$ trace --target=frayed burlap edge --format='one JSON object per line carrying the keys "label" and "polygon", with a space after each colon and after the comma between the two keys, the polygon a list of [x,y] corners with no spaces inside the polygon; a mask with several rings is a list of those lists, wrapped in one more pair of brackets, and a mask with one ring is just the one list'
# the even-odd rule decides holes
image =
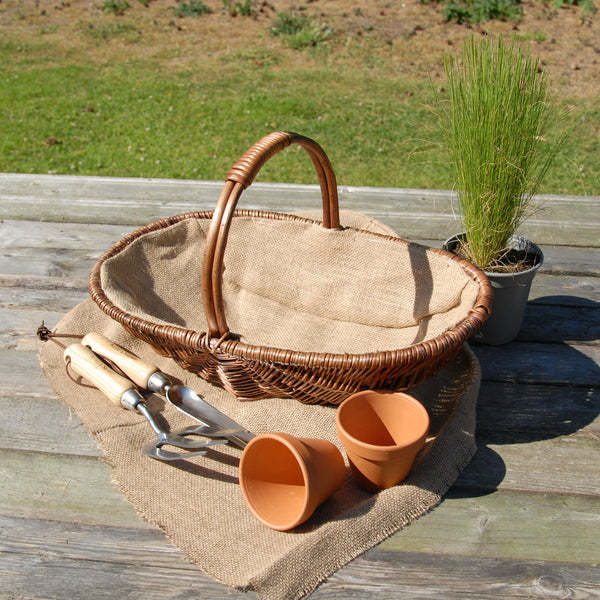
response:
{"label": "frayed burlap edge", "polygon": [[[291,533],[275,532],[262,526],[249,514],[240,496],[223,501],[223,516],[219,525],[218,513],[205,515],[218,535],[206,543],[211,547],[201,547],[208,532],[198,520],[198,506],[203,510],[214,500],[213,494],[229,496],[239,492],[235,475],[239,450],[228,450],[231,463],[224,466],[220,475],[228,481],[210,489],[214,482],[203,478],[205,467],[201,464],[189,473],[170,468],[141,455],[140,447],[153,436],[147,424],[137,414],[107,406],[102,416],[106,426],[98,426],[88,412],[88,404],[80,400],[95,391],[78,387],[64,375],[60,350],[48,342],[41,355],[41,364],[54,389],[77,413],[100,444],[113,471],[114,480],[142,518],[162,529],[173,543],[206,573],[216,580],[241,590],[254,589],[262,600],[300,599],[309,594],[324,580],[342,566],[435,507],[474,454],[475,407],[479,386],[479,365],[467,344],[460,355],[438,376],[443,377],[453,370],[462,381],[462,395],[451,414],[407,480],[400,485],[375,495],[358,491],[349,474],[341,490],[317,510],[309,522]],[[306,426],[308,437],[328,437],[334,441],[334,408],[306,406],[286,399],[277,410],[302,411],[304,423],[311,421],[306,415],[318,411],[317,421],[331,420],[331,427],[321,434]],[[116,335],[115,324],[102,314],[91,302],[87,301],[68,315],[58,329],[68,325],[73,312],[85,310],[86,322],[127,346],[125,334]],[[262,412],[267,405],[274,420],[276,400],[266,402],[238,403],[247,413]],[[177,411],[171,412],[165,409],[164,414],[174,429],[181,425]],[[216,404],[223,392],[215,388],[206,398]],[[246,558],[260,552],[262,547],[267,554],[263,562]],[[233,573],[230,568],[236,563],[248,563],[248,569]],[[172,484],[160,486],[161,473],[167,473]],[[429,395],[421,386],[412,391],[416,397]],[[128,347],[140,353],[134,340]],[[179,491],[169,499],[168,493],[171,488]],[[181,491],[190,497],[182,503]],[[89,403],[92,409],[99,399]]]}
{"label": "frayed burlap edge", "polygon": [[[151,433],[147,424],[139,415],[110,406],[99,415],[94,405],[102,399],[83,402],[94,390],[79,388],[65,377],[61,353],[54,344],[47,343],[40,356],[42,367],[55,391],[76,412],[103,450],[112,469],[115,482],[143,519],[158,526],[188,557],[213,579],[241,590],[254,589],[261,600],[299,600],[312,592],[323,581],[342,566],[434,508],[475,453],[475,409],[480,380],[479,364],[466,343],[460,355],[432,380],[413,389],[412,393],[427,406],[431,414],[436,413],[438,398],[449,390],[436,388],[436,382],[445,380],[456,396],[452,411],[437,416],[436,437],[430,441],[408,479],[400,485],[375,495],[359,490],[349,474],[341,489],[318,509],[308,522],[293,532],[274,532],[258,523],[244,506],[236,479],[239,451],[227,449],[222,455],[228,460],[219,464],[225,492],[223,530],[207,540],[214,527],[201,523],[202,507],[211,501],[213,473],[200,464],[188,473],[165,469],[163,464],[141,456],[140,448]],[[87,301],[66,315],[57,328],[62,332],[85,334],[93,328],[135,352],[155,361],[164,370],[204,393],[208,401],[258,433],[276,430],[311,437],[323,437],[341,446],[335,434],[334,408],[303,405],[294,401],[273,399],[250,403],[239,403],[217,388],[183,372],[170,361],[157,356]],[[190,423],[184,416],[154,398],[150,398],[151,408],[165,418],[174,430]],[[161,473],[169,472],[169,486],[157,489],[151,485],[141,488],[131,476],[131,469],[143,471],[150,482]],[[182,510],[169,510],[169,506],[181,505],[181,497],[164,495],[174,478],[174,489],[185,490],[186,495]],[[69,331],[77,311],[83,311],[82,331]],[[232,545],[234,549],[229,556],[219,551]],[[266,421],[255,415],[268,414]],[[254,560],[261,551],[269,553]],[[378,223],[369,223],[369,228],[378,227]],[[204,517],[210,523],[214,515]],[[174,523],[172,513],[179,515]],[[162,503],[163,511],[155,511]]]}

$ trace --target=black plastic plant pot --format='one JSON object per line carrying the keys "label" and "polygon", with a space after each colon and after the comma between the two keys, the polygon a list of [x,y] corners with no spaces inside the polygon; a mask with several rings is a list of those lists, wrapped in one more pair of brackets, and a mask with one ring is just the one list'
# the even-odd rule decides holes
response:
{"label": "black plastic plant pot", "polygon": [[[492,286],[494,295],[491,315],[473,339],[491,345],[501,345],[513,341],[517,336],[521,327],[527,303],[532,282],[537,271],[543,262],[543,253],[537,245],[521,236],[515,235],[510,239],[507,249],[514,259],[524,266],[524,269],[512,272],[496,272],[484,271]],[[452,237],[444,243],[443,249],[456,254],[457,247],[467,238],[464,233]]]}

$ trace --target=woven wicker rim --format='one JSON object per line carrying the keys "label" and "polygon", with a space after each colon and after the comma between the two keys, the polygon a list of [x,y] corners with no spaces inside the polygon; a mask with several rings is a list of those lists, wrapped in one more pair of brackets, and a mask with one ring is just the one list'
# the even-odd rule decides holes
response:
{"label": "woven wicker rim", "polygon": [[[159,324],[131,315],[113,304],[106,296],[101,285],[101,269],[104,262],[119,253],[136,239],[148,233],[168,227],[186,219],[212,219],[213,213],[209,211],[188,213],[157,221],[136,230],[115,244],[98,259],[90,274],[90,292],[93,299],[106,314],[129,328],[151,336],[164,339],[168,347],[174,343],[199,350],[206,347],[207,340],[213,350],[221,349],[233,355],[279,363],[311,366],[318,362],[333,368],[360,368],[377,362],[381,367],[403,361],[410,362],[416,359],[439,354],[452,347],[462,343],[478,330],[483,322],[488,318],[492,295],[491,286],[483,273],[465,261],[445,251],[433,248],[429,250],[439,253],[456,262],[479,284],[480,288],[476,303],[466,318],[449,330],[434,339],[421,342],[404,349],[360,354],[341,354],[295,351],[248,344],[235,339],[212,338],[205,332],[200,332],[172,325]],[[315,224],[320,222],[294,215],[250,210],[237,210],[234,216],[304,222]],[[408,243],[402,239],[371,232],[362,231],[361,233],[387,239],[395,243]]]}
{"label": "woven wicker rim", "polygon": [[[187,349],[220,351],[247,359],[304,367],[318,366],[327,369],[367,368],[376,365],[381,368],[388,366],[424,360],[442,354],[460,345],[478,330],[489,316],[492,302],[492,288],[485,274],[470,263],[444,250],[429,249],[456,263],[480,286],[475,304],[465,319],[435,338],[401,349],[360,354],[342,354],[299,351],[252,345],[231,338],[225,321],[221,291],[223,255],[232,218],[237,217],[261,218],[319,224],[332,229],[339,229],[339,214],[335,176],[325,153],[313,140],[292,133],[277,132],[262,139],[243,155],[230,171],[219,199],[215,211],[191,212],[156,221],[138,229],[113,245],[97,260],[90,274],[89,287],[92,298],[105,313],[134,332],[138,332],[149,339],[160,339],[169,350],[177,352],[177,346]],[[177,326],[159,324],[131,315],[113,304],[102,290],[101,271],[103,263],[123,250],[135,240],[148,233],[169,227],[186,219],[211,219],[211,224],[205,245],[202,279],[203,306],[209,326],[209,332],[199,332]],[[307,149],[316,168],[321,187],[324,218],[323,222],[288,214],[250,210],[235,210],[243,189],[250,185],[263,164],[273,155],[292,143],[298,143]],[[382,238],[394,243],[408,244],[407,240],[362,230],[361,234]]]}

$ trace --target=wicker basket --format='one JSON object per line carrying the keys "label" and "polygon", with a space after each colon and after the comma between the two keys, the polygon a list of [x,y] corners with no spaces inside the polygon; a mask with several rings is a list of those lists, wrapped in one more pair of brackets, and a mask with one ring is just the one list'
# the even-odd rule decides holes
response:
{"label": "wicker basket", "polygon": [[[460,349],[464,341],[476,332],[489,315],[492,293],[485,275],[471,264],[441,250],[425,248],[391,236],[340,226],[336,181],[329,160],[317,142],[298,134],[277,132],[260,140],[239,159],[228,175],[214,212],[195,212],[160,220],[141,228],[121,240],[100,257],[90,275],[90,294],[101,309],[135,336],[151,344],[155,351],[244,400],[271,397],[291,397],[306,403],[339,403],[351,393],[365,389],[405,390],[435,375]],[[323,222],[292,215],[236,209],[237,201],[270,157],[293,143],[306,149],[319,176],[323,205]]]}

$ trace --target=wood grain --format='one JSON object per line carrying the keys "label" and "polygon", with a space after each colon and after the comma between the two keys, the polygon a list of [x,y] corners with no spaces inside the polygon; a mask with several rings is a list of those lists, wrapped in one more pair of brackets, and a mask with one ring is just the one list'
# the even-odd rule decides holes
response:
{"label": "wood grain", "polygon": [[[543,247],[545,262],[534,282],[522,330],[516,342],[496,348],[473,344],[483,375],[478,404],[477,425],[478,452],[438,508],[333,574],[311,597],[316,599],[465,598],[600,598],[600,286],[600,198],[545,197],[547,210],[533,218],[525,230]],[[0,600],[84,598],[94,600],[116,597],[154,599],[257,597],[225,587],[202,574],[159,530],[141,520],[113,483],[102,453],[78,418],[56,397],[40,370],[37,355],[41,344],[34,332],[43,319],[50,328],[69,310],[87,297],[87,274],[99,254],[134,228],[161,217],[196,210],[213,210],[222,183],[0,174],[0,482]],[[437,246],[456,229],[450,192],[340,187],[340,208],[361,211],[394,227],[404,237]],[[289,212],[319,206],[318,185],[253,184],[244,194],[240,207]]]}
{"label": "wood grain", "polygon": [[[181,554],[156,530],[65,523],[35,519],[0,517],[0,526],[4,533],[0,545],[3,556],[4,581],[12,595],[0,594],[0,598],[34,598],[38,600],[56,600],[75,597],[98,598],[131,597],[152,600],[191,598],[215,599],[230,598],[256,598],[253,592],[243,594],[214,582],[184,560]],[[597,566],[572,562],[555,562],[523,559],[519,560],[438,552],[429,553],[386,548],[386,544],[357,559],[330,577],[311,597],[315,599],[363,599],[367,597],[380,599],[401,598],[450,598],[460,600],[470,596],[478,598],[600,598],[600,576]],[[39,535],[44,541],[44,550],[39,544]]]}
{"label": "wood grain", "polygon": [[[130,179],[124,178],[7,174],[0,174],[0,218],[40,221],[142,225],[163,217],[196,210],[214,210],[223,182]],[[358,211],[385,222],[404,237],[416,238],[429,236],[444,240],[457,232],[457,221],[453,207],[453,194],[449,191],[351,187],[340,185],[339,190],[340,209]],[[544,208],[526,222],[522,232],[540,243],[596,247],[600,246],[596,228],[599,197],[575,197],[541,196],[538,203]],[[271,184],[255,183],[244,192],[240,208],[256,208],[286,213],[320,207],[320,191],[318,185]],[[98,211],[98,204],[102,204],[104,210]]]}

